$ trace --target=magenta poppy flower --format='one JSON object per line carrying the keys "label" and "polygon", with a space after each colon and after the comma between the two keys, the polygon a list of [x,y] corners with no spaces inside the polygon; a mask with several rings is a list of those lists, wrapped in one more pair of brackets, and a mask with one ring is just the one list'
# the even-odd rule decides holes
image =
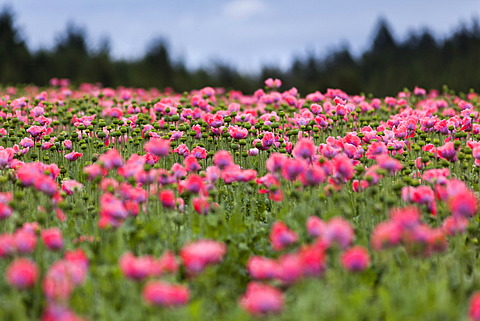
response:
{"label": "magenta poppy flower", "polygon": [[40,175],[34,183],[35,190],[36,189],[44,193],[51,196],[55,194],[58,190],[58,186],[54,178],[50,177],[51,176]]}
{"label": "magenta poppy flower", "polygon": [[150,304],[165,307],[174,307],[184,305],[188,302],[190,296],[190,292],[187,286],[179,285],[175,285],[160,281],[153,281],[146,285],[143,291],[143,297],[146,302]]}
{"label": "magenta poppy flower", "polygon": [[31,253],[33,252],[36,246],[37,242],[37,238],[35,234],[35,232],[26,230],[24,229],[18,229],[14,234],[15,247],[18,253],[25,254]]}
{"label": "magenta poppy flower", "polygon": [[283,165],[288,158],[286,155],[278,153],[272,153],[266,162],[266,168],[270,173],[274,173],[282,171]]}
{"label": "magenta poppy flower", "polygon": [[349,222],[341,217],[334,217],[328,221],[325,232],[323,237],[328,244],[337,244],[341,248],[345,249],[352,243],[355,237],[353,228]]}
{"label": "magenta poppy flower", "polygon": [[48,302],[46,306],[42,315],[42,320],[49,321],[60,321],[64,320],[69,321],[80,321],[85,320],[74,313],[70,308],[61,303],[53,302]]}
{"label": "magenta poppy flower", "polygon": [[0,147],[0,168],[4,168],[11,163],[13,159],[15,154],[15,150],[12,148],[6,148]]}
{"label": "magenta poppy flower", "polygon": [[291,244],[295,243],[298,239],[297,233],[291,230],[287,227],[285,223],[278,221],[273,224],[271,229],[270,236],[270,240],[272,244],[273,249],[277,251],[283,250],[283,249]]}
{"label": "magenta poppy flower", "polygon": [[172,251],[168,250],[164,252],[162,256],[155,261],[155,263],[154,267],[156,270],[157,276],[158,274],[169,273],[173,273],[177,272],[179,265],[177,259]]}
{"label": "magenta poppy flower", "polygon": [[3,233],[5,234],[0,234],[0,258],[3,258],[7,256],[12,255],[15,253],[16,247],[15,243],[15,239],[13,235],[9,233]]}
{"label": "magenta poppy flower", "polygon": [[159,193],[159,197],[161,201],[163,207],[168,208],[174,208],[175,206],[175,194],[172,190],[168,189],[164,190],[163,190]]}
{"label": "magenta poppy flower", "polygon": [[283,177],[287,180],[292,181],[293,181],[302,173],[306,170],[307,166],[306,162],[300,159],[295,159],[289,158],[284,161],[281,172]]}
{"label": "magenta poppy flower", "polygon": [[26,130],[32,137],[36,137],[38,136],[44,132],[45,132],[46,128],[42,126],[37,126],[35,125],[30,127]]}
{"label": "magenta poppy flower", "polygon": [[185,168],[188,172],[196,172],[200,170],[201,168],[200,164],[199,164],[197,159],[192,155],[188,155],[184,160],[184,164]]}
{"label": "magenta poppy flower", "polygon": [[472,296],[470,300],[470,302],[468,314],[471,321],[480,321],[480,292],[475,292]]}
{"label": "magenta poppy flower", "polygon": [[285,284],[291,284],[297,281],[303,277],[304,269],[302,257],[299,253],[289,253],[279,257],[278,261],[279,269],[278,267],[277,278]]}
{"label": "magenta poppy flower", "polygon": [[264,81],[265,85],[270,88],[277,88],[281,87],[282,83],[283,82],[279,79],[278,79],[269,78]]}
{"label": "magenta poppy flower", "polygon": [[400,243],[402,236],[402,228],[397,222],[393,221],[388,221],[377,224],[374,229],[371,235],[371,245],[374,250],[380,250],[398,245]]}
{"label": "magenta poppy flower", "polygon": [[207,156],[207,152],[205,148],[198,146],[194,148],[193,148],[191,152],[190,151],[190,155],[194,156],[197,159],[205,159]]}
{"label": "magenta poppy flower", "polygon": [[244,139],[248,134],[248,129],[234,125],[235,126],[230,126],[228,127],[228,131],[231,137],[238,140],[240,139]]}
{"label": "magenta poppy flower", "polygon": [[196,194],[203,193],[205,190],[205,185],[204,181],[202,177],[196,174],[191,174],[184,180],[180,183],[180,192],[184,192],[182,191],[185,190],[192,194]]}
{"label": "magenta poppy flower", "polygon": [[391,173],[395,173],[402,169],[404,167],[403,166],[400,161],[389,156],[385,154],[383,154],[376,157],[376,160],[380,168],[382,168],[386,170]]}
{"label": "magenta poppy flower", "polygon": [[71,265],[67,262],[63,260],[59,260],[54,263],[49,269],[45,277],[44,276],[42,287],[43,287],[43,291],[47,299],[51,301],[60,302],[68,299],[71,295],[75,287],[74,277],[77,272],[74,265]]}
{"label": "magenta poppy flower", "polygon": [[316,147],[311,139],[300,139],[295,145],[293,149],[292,153],[295,158],[310,159],[312,159],[315,154],[316,150]]}
{"label": "magenta poppy flower", "polygon": [[326,253],[325,253],[327,246],[323,240],[319,239],[312,245],[303,246],[298,253],[302,263],[303,274],[306,276],[318,276],[322,274],[326,269]]}
{"label": "magenta poppy flower", "polygon": [[280,312],[283,308],[284,300],[282,292],[275,287],[256,282],[250,282],[247,287],[246,293],[244,295],[240,300],[240,305],[248,312],[254,315],[262,315]]}
{"label": "magenta poppy flower", "polygon": [[117,149],[111,149],[99,156],[98,160],[102,167],[108,170],[121,167],[123,165],[124,161]]}
{"label": "magenta poppy flower", "polygon": [[341,263],[344,268],[348,271],[353,272],[360,272],[366,269],[370,264],[370,257],[368,251],[364,247],[360,246],[356,246],[349,249],[342,254],[341,259]]}
{"label": "magenta poppy flower", "polygon": [[277,277],[278,273],[279,266],[277,262],[273,259],[257,256],[253,256],[248,259],[247,265],[247,269],[251,277],[260,280],[272,279]]}
{"label": "magenta poppy flower", "polygon": [[82,157],[83,155],[82,153],[76,152],[72,152],[67,154],[66,153],[65,158],[70,161],[75,161]]}
{"label": "magenta poppy flower", "polygon": [[13,209],[9,206],[6,204],[2,202],[0,202],[0,220],[5,219],[9,217],[13,214]]}
{"label": "magenta poppy flower", "polygon": [[465,217],[467,218],[475,216],[478,210],[478,200],[474,193],[466,189],[462,192],[454,196],[449,198],[448,202],[448,206],[453,216],[458,217]]}
{"label": "magenta poppy flower", "polygon": [[451,236],[465,232],[468,226],[469,222],[467,218],[460,216],[454,217],[456,216],[450,216],[446,218],[445,219],[442,224],[442,229],[446,234]]}
{"label": "magenta poppy flower", "polygon": [[63,181],[61,188],[67,195],[71,195],[75,192],[79,191],[83,188],[83,184],[82,184],[77,181],[72,179],[73,180],[67,180]]}
{"label": "magenta poppy flower", "polygon": [[61,231],[57,228],[53,227],[54,228],[45,229],[41,231],[41,237],[44,243],[47,247],[48,249],[53,250],[59,250],[63,248],[63,239]]}
{"label": "magenta poppy flower", "polygon": [[37,265],[31,260],[22,258],[19,258],[14,261],[7,267],[6,274],[6,278],[8,283],[12,286],[19,289],[23,289],[30,288],[34,286],[38,278],[39,273]]}
{"label": "magenta poppy flower", "polygon": [[73,146],[73,144],[71,140],[66,140],[64,141],[63,142],[63,146],[66,148],[64,149],[71,150],[72,150]]}
{"label": "magenta poppy flower", "polygon": [[262,148],[262,149],[266,150],[267,149],[275,143],[275,137],[273,133],[271,132],[265,132],[261,140]]}
{"label": "magenta poppy flower", "polygon": [[150,256],[135,257],[131,252],[123,254],[119,261],[119,265],[123,275],[130,279],[139,281],[144,279],[151,275],[154,269],[154,259]]}
{"label": "magenta poppy flower", "polygon": [[457,153],[454,147],[454,143],[453,142],[449,142],[444,145],[437,148],[438,155],[442,158],[447,160],[451,162],[455,162],[458,160],[457,155]]}
{"label": "magenta poppy flower", "polygon": [[30,148],[34,146],[34,141],[30,138],[25,137],[25,138],[22,139],[19,144],[21,144],[19,145],[25,148]]}
{"label": "magenta poppy flower", "polygon": [[197,197],[196,197],[192,200],[193,206],[195,210],[198,214],[205,215],[209,213],[211,205],[207,198],[203,196],[199,196]]}
{"label": "magenta poppy flower", "polygon": [[183,247],[180,252],[180,256],[185,267],[190,274],[197,274],[201,272],[208,265],[219,263],[223,258],[226,252],[226,245],[223,243],[211,240],[201,240],[188,244]]}
{"label": "magenta poppy flower", "polygon": [[307,230],[309,234],[310,235],[316,238],[321,237],[325,232],[326,228],[326,224],[323,220],[318,217],[314,216],[310,216],[307,220],[306,224]]}
{"label": "magenta poppy flower", "polygon": [[217,152],[216,152],[213,158],[213,164],[215,165],[222,170],[231,165],[234,163],[233,160],[232,156],[229,151],[221,150]]}
{"label": "magenta poppy flower", "polygon": [[154,138],[147,142],[144,146],[145,151],[159,157],[164,157],[168,156],[170,149],[170,142],[171,141],[157,138]]}

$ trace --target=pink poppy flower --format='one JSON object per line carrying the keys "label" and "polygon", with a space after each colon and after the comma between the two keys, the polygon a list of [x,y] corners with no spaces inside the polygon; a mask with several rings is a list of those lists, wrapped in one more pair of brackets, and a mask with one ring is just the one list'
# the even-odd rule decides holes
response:
{"label": "pink poppy flower", "polygon": [[261,315],[280,312],[283,309],[284,301],[282,292],[274,287],[256,282],[250,282],[247,287],[246,293],[244,295],[240,300],[240,305],[248,312],[254,315]]}
{"label": "pink poppy flower", "polygon": [[15,239],[13,235],[9,233],[3,233],[5,234],[0,234],[0,258],[3,258],[7,256],[12,255],[15,253],[16,247],[15,243]]}
{"label": "pink poppy flower", "polygon": [[353,228],[350,223],[346,220],[340,217],[334,217],[328,221],[323,238],[329,245],[334,243],[344,249],[348,247],[353,241],[355,237]]}
{"label": "pink poppy flower", "polygon": [[460,193],[454,196],[449,198],[448,202],[448,206],[453,216],[458,217],[465,217],[467,218],[475,216],[478,210],[478,200],[474,193],[468,190],[465,190]]}
{"label": "pink poppy flower", "polygon": [[124,162],[118,150],[114,149],[111,149],[99,156],[98,161],[102,166],[104,168],[108,170],[110,170],[114,168],[118,168],[122,166]]}
{"label": "pink poppy flower", "polygon": [[297,253],[289,253],[279,257],[278,262],[277,278],[285,284],[291,284],[297,281],[303,277],[304,269],[302,256]]}
{"label": "pink poppy flower", "polygon": [[454,143],[453,142],[449,142],[444,145],[437,148],[438,155],[442,158],[447,160],[451,162],[456,162],[457,160],[457,155],[456,151],[454,147]]}
{"label": "pink poppy flower", "polygon": [[475,292],[472,296],[470,300],[470,302],[468,314],[471,321],[480,321],[480,292]]}
{"label": "pink poppy flower", "polygon": [[199,164],[197,159],[192,155],[188,155],[184,160],[184,164],[185,168],[188,172],[196,172],[200,170],[201,168],[200,164]]}
{"label": "pink poppy flower", "polygon": [[359,272],[365,270],[370,264],[370,257],[368,251],[364,247],[356,246],[349,249],[342,254],[341,259],[342,266],[347,270],[351,272]]}
{"label": "pink poppy flower", "polygon": [[223,243],[206,239],[208,240],[200,240],[186,245],[181,249],[180,254],[181,259],[187,270],[191,274],[197,274],[201,272],[207,265],[219,263],[223,258],[226,252],[226,245]]}
{"label": "pink poppy flower", "polygon": [[234,125],[235,126],[230,126],[228,127],[228,131],[231,137],[237,140],[246,138],[248,134],[248,129]]}
{"label": "pink poppy flower", "polygon": [[172,307],[184,305],[189,301],[190,293],[188,287],[181,285],[175,285],[160,281],[152,281],[145,286],[143,290],[143,297],[146,302],[150,304],[165,307]]}
{"label": "pink poppy flower", "polygon": [[312,159],[315,154],[316,150],[316,147],[313,142],[309,139],[300,139],[295,145],[293,149],[292,153],[295,158],[300,158],[309,160]]}
{"label": "pink poppy flower", "polygon": [[275,79],[269,78],[264,81],[265,85],[270,88],[278,88],[282,86],[282,81],[279,79]]}
{"label": "pink poppy flower", "polygon": [[168,208],[174,208],[175,206],[175,194],[172,190],[166,189],[168,190],[162,190],[159,195],[159,197],[161,201],[163,207]]}
{"label": "pink poppy flower", "polygon": [[469,223],[468,219],[462,216],[450,216],[446,218],[445,219],[442,224],[442,229],[446,234],[451,236],[465,232],[467,228]]}
{"label": "pink poppy flower", "polygon": [[202,196],[197,196],[199,197],[196,197],[192,200],[193,206],[195,210],[198,214],[205,215],[210,211],[210,203],[206,197]]}
{"label": "pink poppy flower", "polygon": [[191,151],[190,155],[194,156],[197,159],[203,159],[207,158],[207,152],[205,148],[198,146],[194,148]]}
{"label": "pink poppy flower", "polygon": [[9,217],[13,214],[13,209],[9,206],[6,204],[2,202],[0,202],[0,220],[5,219]]}
{"label": "pink poppy flower", "polygon": [[61,231],[57,228],[53,227],[54,228],[45,229],[41,231],[41,237],[44,243],[47,247],[48,249],[53,250],[59,250],[63,248],[63,239]]}
{"label": "pink poppy flower", "polygon": [[386,170],[390,173],[395,173],[402,169],[404,167],[403,166],[400,161],[389,156],[385,154],[383,154],[376,157],[376,160],[380,168],[382,168]]}
{"label": "pink poppy flower", "polygon": [[156,260],[155,265],[155,269],[157,269],[158,270],[160,274],[167,273],[173,273],[177,272],[179,265],[177,261],[177,259],[172,251],[168,250],[169,251],[164,252],[160,258]]}
{"label": "pink poppy flower", "polygon": [[79,191],[83,188],[83,184],[80,183],[75,180],[64,180],[62,184],[62,189],[67,195],[71,195],[75,192]]}
{"label": "pink poppy flower", "polygon": [[24,229],[19,229],[14,233],[14,237],[15,247],[17,251],[18,252],[22,254],[27,254],[33,252],[36,246],[37,242],[37,238],[35,234],[35,232],[26,230]]}
{"label": "pink poppy flower", "polygon": [[287,227],[283,222],[278,221],[273,224],[271,229],[270,236],[270,240],[272,244],[273,249],[277,251],[283,250],[283,249],[291,244],[295,243],[298,239],[298,235]]}
{"label": "pink poppy flower", "polygon": [[37,126],[35,125],[30,127],[26,130],[32,137],[36,137],[40,135],[47,130],[46,129],[46,128],[42,126]]}
{"label": "pink poppy flower", "polygon": [[257,256],[253,256],[248,259],[247,265],[247,269],[251,277],[257,279],[262,280],[277,278],[279,265],[275,260],[263,257]]}
{"label": "pink poppy flower", "polygon": [[157,138],[154,138],[147,142],[144,146],[145,151],[159,157],[164,157],[168,156],[170,149],[170,142],[171,141]]}
{"label": "pink poppy flower", "polygon": [[128,252],[121,256],[119,262],[120,268],[124,276],[137,281],[142,280],[151,275],[154,268],[154,260],[151,256],[135,257],[132,253]]}
{"label": "pink poppy flower", "polygon": [[70,161],[75,161],[83,156],[83,154],[78,152],[72,152],[67,154],[66,153],[65,158]]}
{"label": "pink poppy flower", "polygon": [[19,289],[23,289],[30,288],[34,286],[38,278],[39,273],[37,265],[31,260],[22,258],[19,258],[14,261],[7,267],[6,274],[6,278],[8,283],[12,286]]}
{"label": "pink poppy flower", "polygon": [[216,152],[213,158],[213,164],[215,165],[222,170],[226,168],[234,163],[233,160],[232,156],[229,151],[221,150],[217,152]]}
{"label": "pink poppy flower", "polygon": [[318,217],[314,216],[310,216],[307,220],[306,224],[308,233],[312,236],[316,238],[321,237],[325,232],[326,228],[326,224],[323,220]]}

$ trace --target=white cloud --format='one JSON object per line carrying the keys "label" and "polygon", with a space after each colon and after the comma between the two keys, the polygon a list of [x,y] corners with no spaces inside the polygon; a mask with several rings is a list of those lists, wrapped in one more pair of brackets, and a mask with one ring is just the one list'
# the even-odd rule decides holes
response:
{"label": "white cloud", "polygon": [[259,0],[235,0],[231,1],[224,6],[224,14],[228,17],[241,20],[246,19],[256,14],[263,12],[267,7]]}

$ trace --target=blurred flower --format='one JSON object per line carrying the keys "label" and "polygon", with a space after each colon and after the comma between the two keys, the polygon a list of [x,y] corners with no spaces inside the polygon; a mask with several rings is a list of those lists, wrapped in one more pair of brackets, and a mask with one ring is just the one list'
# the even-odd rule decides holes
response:
{"label": "blurred flower", "polygon": [[475,292],[472,296],[470,300],[469,310],[468,314],[471,321],[480,321],[480,292]]}
{"label": "blurred flower", "polygon": [[156,138],[154,138],[147,142],[144,146],[145,151],[159,157],[164,157],[168,156],[170,149],[170,141]]}
{"label": "blurred flower", "polygon": [[353,272],[359,272],[365,270],[370,264],[370,258],[367,250],[363,247],[359,246],[355,246],[347,250],[342,254],[341,259],[342,266],[347,270]]}
{"label": "blurred flower", "polygon": [[200,240],[195,242],[188,244],[183,247],[180,252],[180,256],[185,267],[190,274],[197,274],[201,272],[207,265],[219,263],[223,258],[225,254],[226,250],[226,245],[223,243],[211,240]]}
{"label": "blurred flower", "polygon": [[59,250],[63,248],[63,239],[61,231],[57,228],[53,227],[51,228],[42,230],[41,233],[41,237],[44,243],[47,247],[48,249],[53,250]]}
{"label": "blurred flower", "polygon": [[293,149],[292,153],[295,158],[300,158],[309,160],[312,159],[315,154],[316,148],[312,140],[308,139],[300,139],[295,145]]}
{"label": "blurred flower", "polygon": [[166,307],[171,307],[184,305],[189,301],[190,293],[188,287],[181,285],[175,285],[164,282],[158,281],[152,281],[145,286],[143,292],[143,297],[146,302],[150,304],[155,305]]}
{"label": "blurred flower", "polygon": [[344,249],[348,247],[353,241],[355,237],[353,228],[349,222],[341,217],[334,217],[328,221],[323,238],[329,245],[334,243],[338,245]]}
{"label": "blurred flower", "polygon": [[74,161],[82,157],[83,155],[82,153],[76,152],[72,152],[67,154],[66,153],[65,158],[70,161]]}
{"label": "blurred flower", "polygon": [[282,250],[289,245],[295,243],[298,239],[298,235],[294,232],[289,229],[283,222],[278,221],[273,224],[271,229],[270,236],[270,240],[272,244],[273,249],[277,251]]}
{"label": "blurred flower", "polygon": [[257,279],[261,280],[277,278],[279,266],[275,260],[263,257],[257,256],[253,256],[248,259],[247,265],[247,269],[251,277]]}
{"label": "blurred flower", "polygon": [[7,268],[6,273],[6,278],[8,283],[12,286],[16,288],[21,289],[29,288],[33,287],[36,282],[38,278],[39,272],[36,264],[32,260],[22,258],[18,258],[11,263]]}
{"label": "blurred flower", "polygon": [[247,286],[246,292],[240,300],[240,305],[248,312],[255,315],[260,315],[280,312],[283,308],[284,303],[283,294],[277,289],[271,286],[262,284],[257,282],[250,282]]}

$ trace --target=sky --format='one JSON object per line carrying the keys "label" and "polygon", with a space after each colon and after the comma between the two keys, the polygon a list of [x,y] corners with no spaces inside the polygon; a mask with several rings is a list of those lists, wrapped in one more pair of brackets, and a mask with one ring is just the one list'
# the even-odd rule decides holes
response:
{"label": "sky", "polygon": [[427,28],[440,38],[450,35],[462,23],[470,23],[473,18],[480,18],[480,0],[366,0],[362,1],[346,0],[189,0],[0,0],[0,9],[9,4],[15,14],[15,21],[28,45],[34,50],[41,48],[51,48],[70,22],[85,29],[91,46],[96,47],[104,37],[110,39],[111,54],[118,59],[132,59],[141,57],[153,39],[162,37],[167,40],[172,55],[186,63],[188,67],[207,67],[217,60],[247,72],[255,72],[263,65],[286,67],[294,56],[305,56],[309,51],[321,56],[334,49],[346,46],[355,54],[359,54],[369,46],[376,25],[380,17],[387,19],[397,40],[403,39],[412,31]]}

